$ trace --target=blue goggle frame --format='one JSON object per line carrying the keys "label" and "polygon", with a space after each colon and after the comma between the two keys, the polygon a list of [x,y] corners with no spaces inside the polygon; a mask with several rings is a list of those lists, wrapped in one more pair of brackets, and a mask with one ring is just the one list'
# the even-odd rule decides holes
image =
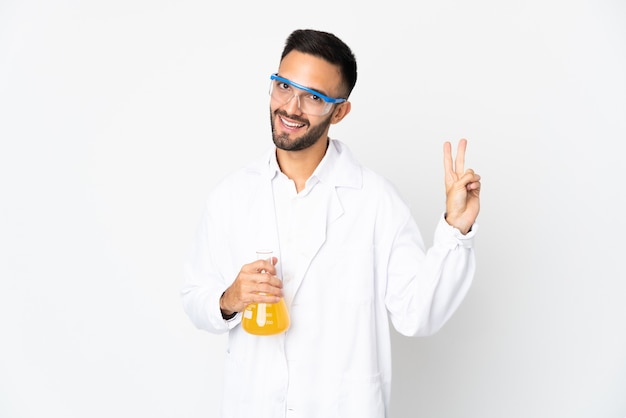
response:
{"label": "blue goggle frame", "polygon": [[294,82],[285,78],[281,77],[276,73],[271,75],[271,80],[277,80],[284,83],[317,96],[324,100],[325,102],[334,104],[338,103],[342,103],[347,100],[343,98],[332,98],[314,90]]}

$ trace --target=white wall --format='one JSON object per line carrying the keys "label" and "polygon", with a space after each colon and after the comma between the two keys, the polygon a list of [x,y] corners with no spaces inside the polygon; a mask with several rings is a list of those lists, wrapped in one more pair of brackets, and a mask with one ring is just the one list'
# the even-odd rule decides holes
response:
{"label": "white wall", "polygon": [[178,295],[182,260],[190,243],[206,193],[218,178],[269,146],[267,76],[276,69],[285,36],[296,27],[313,27],[334,32],[351,45],[358,58],[360,78],[352,98],[353,113],[330,133],[348,143],[362,160],[395,182],[411,205],[428,242],[443,204],[441,143],[468,137],[468,164],[483,176],[483,204],[477,241],[478,269],[474,286],[458,312],[438,335],[420,340],[394,336],[393,417],[623,418],[626,414],[626,314],[624,148],[626,137],[626,4],[620,0],[498,2],[494,0],[421,2],[384,1],[373,7],[360,2],[229,2],[115,0],[104,2],[0,0],[0,418],[217,417],[224,338],[195,330],[183,313]]}

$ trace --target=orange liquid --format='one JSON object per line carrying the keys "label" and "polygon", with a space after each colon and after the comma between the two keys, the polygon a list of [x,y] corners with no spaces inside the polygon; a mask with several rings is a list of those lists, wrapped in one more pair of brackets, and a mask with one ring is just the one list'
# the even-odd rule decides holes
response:
{"label": "orange liquid", "polygon": [[282,297],[279,302],[272,304],[254,303],[247,306],[243,313],[242,325],[245,331],[254,335],[273,335],[281,333],[287,330],[290,325],[290,319],[286,304]]}

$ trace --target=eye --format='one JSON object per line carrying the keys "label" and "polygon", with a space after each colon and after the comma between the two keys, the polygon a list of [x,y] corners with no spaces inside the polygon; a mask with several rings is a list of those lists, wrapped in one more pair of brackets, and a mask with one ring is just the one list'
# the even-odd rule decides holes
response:
{"label": "eye", "polygon": [[288,90],[290,89],[290,85],[284,82],[279,82],[278,85],[279,89],[284,90]]}
{"label": "eye", "polygon": [[315,102],[324,102],[324,100],[320,97],[316,95],[312,94],[310,94],[306,96],[308,100]]}

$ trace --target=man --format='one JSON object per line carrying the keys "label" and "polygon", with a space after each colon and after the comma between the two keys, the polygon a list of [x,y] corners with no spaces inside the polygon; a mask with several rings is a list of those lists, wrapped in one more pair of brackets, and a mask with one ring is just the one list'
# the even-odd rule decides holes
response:
{"label": "man", "polygon": [[[391,381],[390,321],[399,332],[408,336],[428,335],[437,331],[457,309],[469,288],[475,268],[472,244],[479,207],[480,177],[471,170],[464,170],[465,139],[460,141],[454,162],[450,143],[444,143],[446,209],[436,229],[433,246],[427,251],[408,207],[390,183],[356,161],[344,143],[328,138],[329,128],[348,115],[352,104],[347,100],[357,80],[356,61],[349,47],[332,34],[313,30],[297,30],[288,36],[277,73],[271,76],[270,115],[274,145],[268,155],[225,178],[209,195],[191,258],[186,265],[182,297],[185,311],[197,327],[213,333],[229,332],[222,413],[224,418],[333,417],[383,418],[388,415]],[[282,297],[287,304],[292,326],[284,333],[268,336],[254,336],[241,328],[242,312],[250,303],[275,303]],[[255,251],[264,247],[274,250],[274,259],[255,261]]]}

